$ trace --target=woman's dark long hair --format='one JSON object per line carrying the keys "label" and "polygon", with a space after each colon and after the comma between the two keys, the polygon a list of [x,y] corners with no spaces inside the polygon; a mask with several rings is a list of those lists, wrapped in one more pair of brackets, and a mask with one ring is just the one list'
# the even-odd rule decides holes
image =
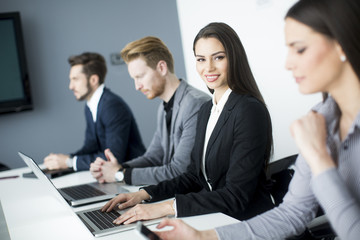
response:
{"label": "woman's dark long hair", "polygon": [[[267,111],[268,131],[268,138],[265,155],[265,167],[268,163],[273,153],[273,147],[272,126],[271,119],[264,100],[255,80],[250,67],[245,50],[236,32],[227,24],[218,22],[213,22],[202,28],[196,36],[193,43],[193,53],[195,54],[195,46],[198,40],[202,38],[215,38],[220,41],[224,48],[228,63],[227,75],[228,77],[227,82],[230,89],[238,94],[245,94],[253,96],[262,103]],[[214,91],[208,89],[212,92]]]}
{"label": "woman's dark long hair", "polygon": [[[335,40],[339,43],[358,78],[360,80],[360,0],[300,0],[289,9],[285,17],[294,19],[308,26],[314,30],[326,36],[331,39]],[[323,93],[324,101],[327,97],[327,93]]]}

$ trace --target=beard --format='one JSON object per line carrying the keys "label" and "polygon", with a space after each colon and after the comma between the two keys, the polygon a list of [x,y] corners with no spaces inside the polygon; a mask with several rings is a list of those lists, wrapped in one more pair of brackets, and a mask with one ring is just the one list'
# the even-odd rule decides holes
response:
{"label": "beard", "polygon": [[79,100],[77,101],[82,101],[86,99],[87,99],[87,98],[91,93],[92,95],[92,89],[88,80],[87,85],[87,89],[86,93],[85,93],[77,99]]}
{"label": "beard", "polygon": [[165,80],[166,82],[165,78],[162,78],[161,81],[160,81],[153,85],[151,90],[149,94],[147,96],[148,99],[153,99],[159,96],[160,96],[164,93],[165,85]]}

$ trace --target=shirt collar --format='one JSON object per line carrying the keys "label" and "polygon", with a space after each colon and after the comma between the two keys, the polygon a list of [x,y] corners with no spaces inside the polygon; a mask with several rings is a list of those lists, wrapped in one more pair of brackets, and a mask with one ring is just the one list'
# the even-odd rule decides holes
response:
{"label": "shirt collar", "polygon": [[[324,116],[328,127],[332,134],[338,130],[338,125],[341,115],[340,109],[339,108],[335,100],[330,96],[329,95],[325,101],[325,102],[319,104],[312,108],[316,111]],[[349,135],[350,134],[356,129],[354,128],[359,128],[360,130],[360,112],[359,112],[349,131]]]}
{"label": "shirt collar", "polygon": [[167,102],[163,101],[163,106],[165,111],[168,112],[169,112],[170,109],[172,109],[174,102],[175,95],[176,91],[175,91],[173,95],[169,101]]}
{"label": "shirt collar", "polygon": [[212,100],[213,106],[212,111],[216,110],[217,111],[221,112],[223,109],[232,91],[229,87],[225,92],[220,99],[216,105],[215,101],[215,97],[214,93],[212,96]]}
{"label": "shirt collar", "polygon": [[98,105],[101,97],[104,90],[104,84],[101,84],[95,91],[90,99],[87,103],[87,105],[89,108],[92,114],[94,122],[96,121],[97,111]]}

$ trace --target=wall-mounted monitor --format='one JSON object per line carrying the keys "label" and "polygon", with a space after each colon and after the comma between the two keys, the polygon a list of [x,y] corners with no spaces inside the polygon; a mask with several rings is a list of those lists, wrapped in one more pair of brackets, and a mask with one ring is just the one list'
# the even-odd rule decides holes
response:
{"label": "wall-mounted monitor", "polygon": [[25,51],[22,32],[20,14],[19,12],[9,12],[5,13],[0,13],[0,114],[29,110],[33,108],[30,89],[29,76],[27,68]]}

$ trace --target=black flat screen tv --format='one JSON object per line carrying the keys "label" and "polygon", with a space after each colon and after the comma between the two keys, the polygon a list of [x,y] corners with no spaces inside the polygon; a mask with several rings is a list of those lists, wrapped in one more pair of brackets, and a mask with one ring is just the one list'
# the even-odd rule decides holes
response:
{"label": "black flat screen tv", "polygon": [[22,32],[20,14],[19,12],[9,12],[5,13],[0,13],[0,114],[29,110],[33,109],[29,80],[29,76],[27,68],[25,52]]}

